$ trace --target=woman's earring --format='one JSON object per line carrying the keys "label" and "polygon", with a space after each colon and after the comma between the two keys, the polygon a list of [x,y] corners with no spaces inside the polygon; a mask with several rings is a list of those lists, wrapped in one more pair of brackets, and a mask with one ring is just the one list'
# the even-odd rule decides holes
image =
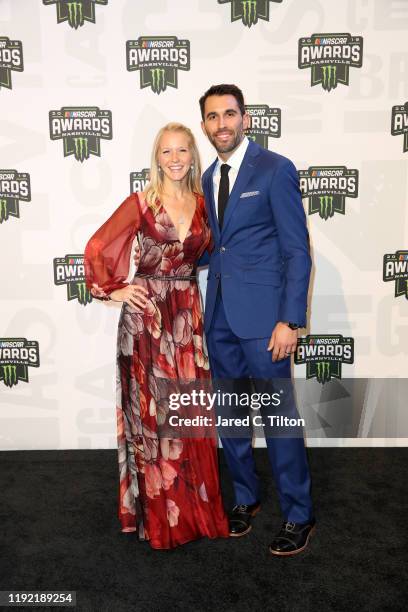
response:
{"label": "woman's earring", "polygon": [[194,165],[191,165],[191,172],[194,173]]}

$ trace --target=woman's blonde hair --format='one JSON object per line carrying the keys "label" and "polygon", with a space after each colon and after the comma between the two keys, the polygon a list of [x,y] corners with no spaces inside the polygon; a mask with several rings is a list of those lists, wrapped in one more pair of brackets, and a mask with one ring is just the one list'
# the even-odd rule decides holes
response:
{"label": "woman's blonde hair", "polygon": [[159,169],[158,156],[159,147],[161,138],[165,132],[181,132],[185,134],[189,141],[192,154],[192,166],[188,173],[188,187],[191,192],[202,194],[201,179],[201,166],[199,153],[194,136],[190,129],[181,123],[171,122],[161,128],[156,136],[153,147],[151,158],[150,179],[145,192],[145,197],[148,204],[154,211],[156,208],[156,204],[163,192],[163,171]]}

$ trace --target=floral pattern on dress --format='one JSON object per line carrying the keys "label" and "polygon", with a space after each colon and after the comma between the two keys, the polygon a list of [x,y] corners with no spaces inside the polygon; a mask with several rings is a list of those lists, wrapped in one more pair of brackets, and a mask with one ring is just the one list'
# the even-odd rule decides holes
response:
{"label": "floral pattern on dress", "polygon": [[[119,481],[118,515],[123,532],[136,531],[140,539],[147,539],[153,548],[170,548],[200,537],[228,537],[228,525],[220,494],[216,442],[214,438],[188,438],[182,439],[161,437],[160,429],[169,414],[169,390],[181,380],[208,381],[210,376],[208,357],[204,334],[199,288],[195,280],[168,280],[168,277],[189,277],[194,273],[197,261],[211,241],[203,197],[196,194],[196,209],[184,243],[179,241],[176,230],[164,207],[159,204],[154,212],[138,194],[132,194],[90,240],[85,251],[86,285],[105,296],[115,289],[126,286],[133,240],[137,234],[140,253],[139,269],[130,283],[143,285],[148,291],[148,304],[144,310],[123,304],[118,327],[117,350],[117,418]],[[167,278],[142,278],[137,274],[163,276]]]}

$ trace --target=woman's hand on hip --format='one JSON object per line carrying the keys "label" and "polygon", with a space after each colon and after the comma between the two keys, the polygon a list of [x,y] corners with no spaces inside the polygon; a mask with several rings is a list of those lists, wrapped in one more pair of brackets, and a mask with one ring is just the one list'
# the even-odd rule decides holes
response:
{"label": "woman's hand on hip", "polygon": [[113,301],[124,302],[130,306],[136,308],[140,308],[144,309],[146,307],[148,300],[148,291],[145,287],[138,285],[134,285],[130,284],[123,288],[115,290],[111,292],[110,296]]}

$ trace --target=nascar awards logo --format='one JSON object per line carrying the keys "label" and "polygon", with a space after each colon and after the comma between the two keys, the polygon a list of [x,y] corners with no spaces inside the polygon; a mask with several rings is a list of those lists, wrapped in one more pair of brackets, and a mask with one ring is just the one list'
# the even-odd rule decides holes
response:
{"label": "nascar awards logo", "polygon": [[347,33],[341,34],[313,34],[311,37],[299,39],[298,56],[298,66],[300,69],[311,68],[311,86],[321,84],[324,90],[329,91],[336,88],[338,83],[349,85],[349,70],[350,66],[360,68],[363,61],[363,38],[359,36],[353,36]]}
{"label": "nascar awards logo", "polygon": [[404,295],[408,300],[408,250],[400,250],[392,254],[385,254],[383,260],[383,280],[386,282],[395,281],[395,298]]}
{"label": "nascar awards logo", "polygon": [[0,39],[0,90],[2,86],[9,89],[12,89],[11,75],[11,71],[21,72],[24,70],[23,59],[23,53],[22,42],[17,40],[11,40],[7,37],[1,36]]}
{"label": "nascar awards logo", "polygon": [[159,94],[165,91],[168,86],[178,88],[178,70],[190,71],[190,42],[187,40],[180,40],[173,36],[155,37],[156,36],[148,37],[143,36],[135,40],[128,40],[126,43],[126,58],[128,71],[140,71],[140,85],[141,89],[150,87],[154,93]]}
{"label": "nascar awards logo", "polygon": [[250,124],[246,133],[248,138],[256,142],[264,148],[268,148],[268,137],[280,138],[281,134],[281,109],[277,108],[272,108],[266,105],[258,104],[260,105],[246,105],[245,108],[247,113],[250,117]]}
{"label": "nascar awards logo", "polygon": [[403,105],[399,105],[393,106],[392,110],[391,131],[391,135],[404,135],[403,148],[403,152],[408,152],[408,101]]}
{"label": "nascar awards logo", "polygon": [[299,175],[300,187],[302,198],[308,198],[309,204],[309,215],[317,213],[322,219],[327,220],[333,217],[335,212],[345,215],[345,201],[346,197],[350,197],[354,198],[358,197],[358,186],[359,174],[357,169],[348,169],[344,166],[313,166],[306,170],[299,170]]}
{"label": "nascar awards logo", "polygon": [[269,21],[270,2],[281,3],[283,0],[218,0],[219,4],[231,3],[231,22],[233,22],[241,19],[243,24],[248,27],[257,24],[259,18],[268,21]]}
{"label": "nascar awards logo", "polygon": [[10,216],[19,218],[19,204],[20,200],[26,202],[31,201],[30,177],[28,173],[20,173],[16,170],[10,169],[0,169],[0,224],[8,220]]}
{"label": "nascar awards logo", "polygon": [[51,140],[63,140],[64,152],[64,157],[74,155],[75,159],[81,162],[89,158],[90,154],[92,154],[100,157],[100,140],[105,139],[109,140],[112,139],[112,115],[110,110],[101,110],[97,107],[62,107],[61,110],[53,110],[49,111],[49,124]]}
{"label": "nascar awards logo", "polygon": [[130,173],[130,193],[141,192],[145,190],[149,182],[150,178],[150,169],[145,168],[140,171],[135,171]]}
{"label": "nascar awards logo", "polygon": [[319,383],[323,384],[331,380],[332,377],[341,379],[342,368],[342,364],[352,364],[354,361],[354,339],[350,337],[344,337],[339,334],[337,335],[308,335],[305,337],[298,338],[298,343],[297,350],[295,354],[295,364],[306,364],[306,379],[316,378]]}
{"label": "nascar awards logo", "polygon": [[15,385],[20,381],[29,382],[28,371],[28,367],[39,367],[40,363],[39,356],[39,345],[37,341],[29,340],[25,338],[0,338],[0,381],[3,381],[6,386],[11,387]]}
{"label": "nascar awards logo", "polygon": [[63,285],[67,285],[67,300],[70,301],[76,299],[84,306],[92,302],[92,296],[89,289],[86,286],[85,279],[84,256],[81,254],[67,255],[61,258],[54,258],[53,262],[54,268],[54,284],[58,286]]}
{"label": "nascar awards logo", "polygon": [[43,5],[48,5],[55,4],[57,9],[57,24],[67,21],[72,28],[76,29],[84,25],[85,21],[95,23],[95,5],[107,5],[108,0],[43,0]]}

